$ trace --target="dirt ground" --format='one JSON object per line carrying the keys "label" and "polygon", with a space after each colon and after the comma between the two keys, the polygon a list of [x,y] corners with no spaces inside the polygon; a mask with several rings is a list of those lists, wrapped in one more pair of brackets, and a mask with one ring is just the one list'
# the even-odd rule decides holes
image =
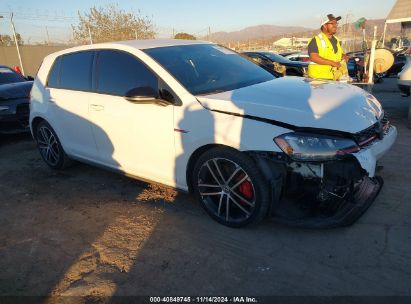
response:
{"label": "dirt ground", "polygon": [[277,224],[268,220],[254,228],[232,229],[219,225],[208,217],[197,202],[188,195],[164,187],[148,184],[86,165],[80,164],[61,172],[52,171],[42,161],[30,136],[1,136],[0,142],[0,295],[86,296],[161,295],[326,295],[411,295],[411,177],[411,130],[405,128],[408,99],[400,97],[395,79],[391,78],[375,86],[375,93],[390,114],[392,122],[399,130],[399,137],[392,151],[382,159],[384,187],[376,201],[362,218],[351,227],[326,230],[297,229]]}

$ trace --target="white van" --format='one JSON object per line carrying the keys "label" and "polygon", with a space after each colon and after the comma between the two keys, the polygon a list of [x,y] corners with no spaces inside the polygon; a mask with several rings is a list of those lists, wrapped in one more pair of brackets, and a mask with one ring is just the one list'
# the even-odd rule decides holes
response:
{"label": "white van", "polygon": [[175,40],[144,40],[88,45],[57,52],[45,58],[36,78],[31,94],[30,127],[42,157],[51,168],[62,169],[69,158],[115,170],[127,175],[193,192],[209,215],[222,224],[233,227],[239,227],[258,222],[268,215],[287,223],[304,226],[329,227],[352,224],[374,200],[382,185],[382,179],[375,176],[376,162],[393,144],[397,135],[396,128],[390,124],[379,102],[371,94],[351,85],[297,77],[277,78],[229,49],[208,42]]}

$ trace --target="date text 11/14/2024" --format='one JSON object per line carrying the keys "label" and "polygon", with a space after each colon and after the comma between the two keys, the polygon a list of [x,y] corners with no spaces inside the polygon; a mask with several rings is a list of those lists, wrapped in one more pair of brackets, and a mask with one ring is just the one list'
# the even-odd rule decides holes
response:
{"label": "date text 11/14/2024", "polygon": [[257,299],[253,297],[244,297],[240,296],[236,297],[220,297],[204,296],[199,297],[150,297],[150,303],[258,303]]}

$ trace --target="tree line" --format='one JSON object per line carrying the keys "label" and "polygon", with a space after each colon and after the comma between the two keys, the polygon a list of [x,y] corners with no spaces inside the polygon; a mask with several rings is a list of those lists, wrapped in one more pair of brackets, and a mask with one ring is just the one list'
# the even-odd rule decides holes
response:
{"label": "tree line", "polygon": [[[15,41],[13,36],[8,35],[4,35],[0,34],[0,46],[13,46],[15,45]],[[24,42],[20,34],[18,33],[16,33],[16,35],[17,41],[19,45],[23,45],[24,43]]]}
{"label": "tree line", "polygon": [[[153,20],[147,16],[143,16],[140,12],[127,12],[115,5],[111,4],[101,7],[92,6],[88,11],[82,13],[78,12],[79,23],[71,25],[73,37],[69,43],[76,44],[102,43],[104,42],[128,40],[139,39],[152,39],[156,37],[156,32]],[[8,35],[0,35],[0,46],[11,46],[15,45],[14,38]],[[186,39],[195,40],[196,36],[182,32],[174,36],[175,39]],[[16,34],[19,46],[25,43],[20,34]]]}
{"label": "tree line", "polygon": [[[105,7],[93,7],[87,12],[83,14],[78,13],[79,19],[79,23],[76,25],[72,25],[74,42],[82,44],[89,43],[91,42],[95,43],[136,39],[153,39],[156,35],[155,27],[152,19],[146,16],[142,16],[140,12],[136,13],[130,12],[126,12],[115,5],[110,4]],[[173,37],[176,39],[196,39],[194,36],[186,33],[178,33]]]}

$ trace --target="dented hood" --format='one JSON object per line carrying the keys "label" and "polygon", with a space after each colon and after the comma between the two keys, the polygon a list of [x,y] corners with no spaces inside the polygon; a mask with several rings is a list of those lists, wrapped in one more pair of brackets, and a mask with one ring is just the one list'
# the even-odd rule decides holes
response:
{"label": "dented hood", "polygon": [[243,115],[248,115],[277,121],[299,127],[328,129],[354,133],[361,131],[376,123],[378,118],[382,115],[382,109],[380,104],[372,95],[361,89],[352,85],[328,81],[321,81],[297,77],[284,77],[230,91],[208,95],[196,96],[202,105],[209,109]]}

